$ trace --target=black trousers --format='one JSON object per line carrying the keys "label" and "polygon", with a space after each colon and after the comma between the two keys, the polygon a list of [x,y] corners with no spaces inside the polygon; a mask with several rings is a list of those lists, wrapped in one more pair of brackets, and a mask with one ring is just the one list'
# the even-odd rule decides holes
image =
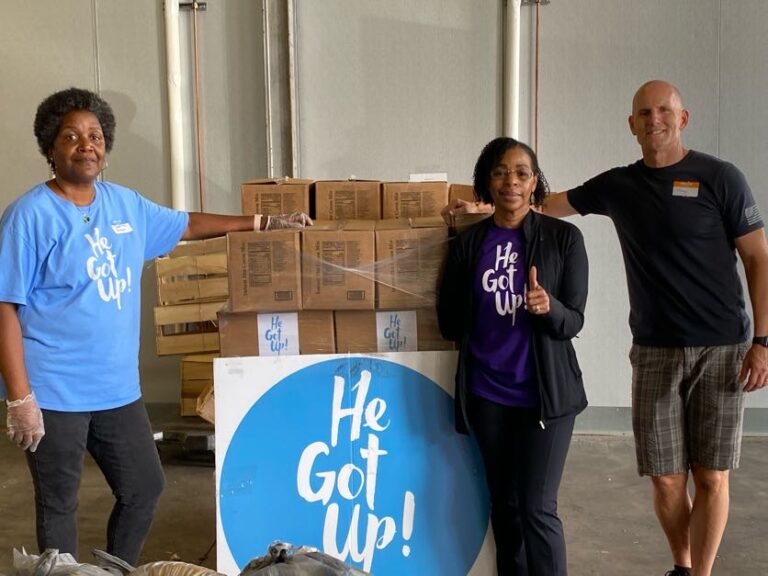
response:
{"label": "black trousers", "polygon": [[33,479],[35,496],[37,539],[40,552],[52,547],[78,558],[78,540],[77,519],[78,497],[86,451],[90,453],[108,482],[116,500],[107,525],[106,551],[133,565],[137,564],[142,547],[149,532],[157,503],[164,486],[164,475],[145,407],[141,399],[121,408],[91,412],[62,412],[42,410],[46,432],[36,452],[26,452],[28,465]]}
{"label": "black trousers", "polygon": [[497,552],[497,571],[499,576],[567,576],[566,550],[562,523],[557,514],[557,496],[576,417],[569,417],[541,428],[537,410],[508,407],[470,394],[468,398],[468,417],[482,454],[491,501],[491,520]]}

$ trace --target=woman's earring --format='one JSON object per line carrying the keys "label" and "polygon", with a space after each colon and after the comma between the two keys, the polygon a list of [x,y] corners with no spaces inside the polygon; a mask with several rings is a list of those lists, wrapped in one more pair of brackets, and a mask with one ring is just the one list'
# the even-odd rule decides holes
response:
{"label": "woman's earring", "polygon": [[48,159],[50,171],[50,177],[51,179],[55,179],[56,175],[55,164],[52,157],[49,157]]}

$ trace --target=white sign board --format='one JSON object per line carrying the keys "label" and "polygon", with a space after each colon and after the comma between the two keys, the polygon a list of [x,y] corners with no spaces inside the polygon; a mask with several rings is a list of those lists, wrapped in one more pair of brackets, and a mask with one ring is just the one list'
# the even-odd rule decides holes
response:
{"label": "white sign board", "polygon": [[375,576],[400,576],[404,574],[439,574],[443,576],[489,576],[495,573],[492,544],[488,528],[489,509],[480,456],[472,439],[454,432],[452,392],[456,352],[409,352],[371,355],[319,355],[215,359],[217,522],[217,571],[234,576],[253,558],[266,554],[269,544],[276,540],[315,547]]}

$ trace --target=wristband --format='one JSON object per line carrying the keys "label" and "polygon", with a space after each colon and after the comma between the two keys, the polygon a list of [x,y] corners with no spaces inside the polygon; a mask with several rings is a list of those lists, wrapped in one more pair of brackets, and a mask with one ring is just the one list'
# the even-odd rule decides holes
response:
{"label": "wristband", "polygon": [[262,217],[261,214],[255,214],[254,217],[253,230],[256,231],[260,231],[261,227],[261,221]]}

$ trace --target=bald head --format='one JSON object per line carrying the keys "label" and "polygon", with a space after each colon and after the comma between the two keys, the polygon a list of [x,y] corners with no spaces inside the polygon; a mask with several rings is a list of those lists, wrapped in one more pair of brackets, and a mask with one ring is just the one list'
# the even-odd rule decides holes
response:
{"label": "bald head", "polygon": [[641,85],[634,95],[632,105],[632,113],[635,114],[640,106],[644,103],[649,96],[662,97],[679,109],[683,109],[682,97],[678,89],[670,83],[662,80],[650,80]]}

